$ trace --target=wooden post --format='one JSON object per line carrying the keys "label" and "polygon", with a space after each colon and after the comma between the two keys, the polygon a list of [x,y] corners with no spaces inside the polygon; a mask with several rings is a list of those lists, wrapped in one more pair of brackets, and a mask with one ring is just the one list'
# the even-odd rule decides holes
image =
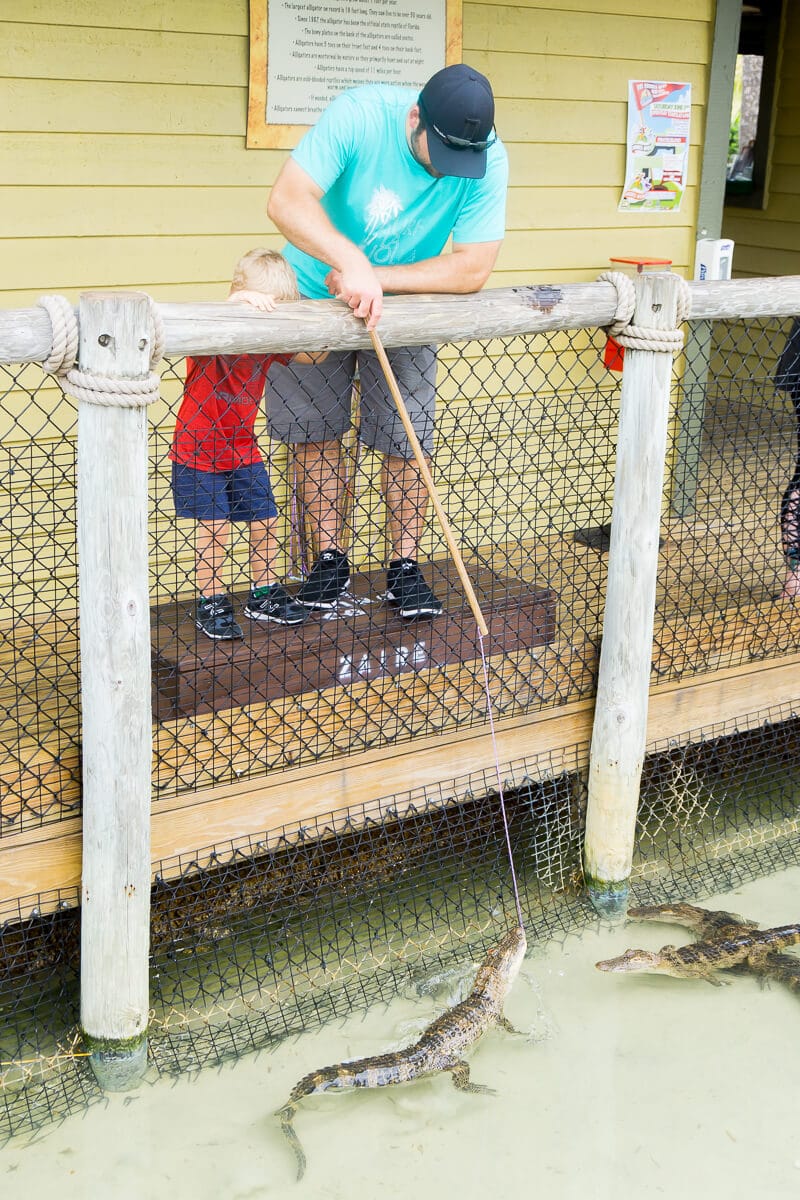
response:
{"label": "wooden post", "polygon": [[[81,952],[81,1025],[95,1074],[104,1088],[119,1091],[134,1086],[146,1067],[149,978],[151,719],[147,518],[148,498],[147,404],[125,407],[79,401],[78,408],[77,494],[83,762],[83,837]],[[79,363],[82,372],[112,379],[142,380],[150,373],[151,325],[149,298],[141,293],[89,293],[81,295]]]}
{"label": "wooden post", "polygon": [[[697,218],[697,238],[720,238],[722,231],[731,112],[742,12],[741,0],[717,0],[708,90]],[[693,321],[688,328],[685,348],[682,394],[677,411],[677,432],[670,501],[673,515],[684,520],[694,514],[712,339],[712,323],[705,321]]]}
{"label": "wooden post", "polygon": [[[606,601],[590,759],[584,858],[585,878],[590,897],[599,914],[614,920],[626,912],[646,732],[658,550],[673,357],[671,352],[627,348],[625,355],[621,395]],[[639,275],[635,281],[637,296],[633,324],[667,331],[675,328],[679,278],[666,272]]]}

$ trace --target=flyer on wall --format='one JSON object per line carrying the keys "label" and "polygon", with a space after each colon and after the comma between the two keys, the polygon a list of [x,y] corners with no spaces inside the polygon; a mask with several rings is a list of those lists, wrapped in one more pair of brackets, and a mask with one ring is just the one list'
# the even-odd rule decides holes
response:
{"label": "flyer on wall", "polygon": [[647,81],[629,81],[626,171],[624,188],[618,211],[679,211],[687,180],[691,106],[691,84]]}

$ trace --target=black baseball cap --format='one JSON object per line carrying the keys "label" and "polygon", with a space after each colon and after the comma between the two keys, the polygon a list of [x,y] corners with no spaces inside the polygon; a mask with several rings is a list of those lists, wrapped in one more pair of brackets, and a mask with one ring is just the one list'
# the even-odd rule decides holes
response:
{"label": "black baseball cap", "polygon": [[440,70],[430,78],[421,91],[418,101],[428,133],[427,144],[432,167],[443,175],[480,179],[486,174],[486,149],[496,138],[494,131],[495,104],[491,85],[486,77],[466,64],[456,64]]}

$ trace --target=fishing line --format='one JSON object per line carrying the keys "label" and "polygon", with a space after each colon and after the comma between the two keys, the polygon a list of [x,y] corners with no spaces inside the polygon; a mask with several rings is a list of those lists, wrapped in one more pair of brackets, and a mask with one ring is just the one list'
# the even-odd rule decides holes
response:
{"label": "fishing line", "polygon": [[499,798],[504,830],[504,834],[508,855],[514,899],[518,918],[519,925],[524,928],[524,922],[522,912],[517,878],[511,842],[498,750],[489,680],[488,666],[485,651],[483,633],[478,628],[478,636],[481,655],[487,714],[489,722],[495,767],[497,778]]}
{"label": "fishing line", "polygon": [[498,790],[515,903],[519,925],[524,928],[517,878],[514,862],[498,751],[488,670],[483,637],[488,636],[489,630],[468,575],[458,546],[455,540],[424,455],[381,340],[376,330],[369,330],[371,340],[402,422],[430,499],[435,511],[477,625],[488,717],[498,786]]}

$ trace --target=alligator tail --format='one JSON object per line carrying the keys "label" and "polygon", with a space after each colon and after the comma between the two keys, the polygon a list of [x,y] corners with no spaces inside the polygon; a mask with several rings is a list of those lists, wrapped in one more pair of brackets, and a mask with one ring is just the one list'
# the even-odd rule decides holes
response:
{"label": "alligator tail", "polygon": [[297,1166],[297,1182],[303,1178],[307,1162],[306,1157],[293,1124],[293,1119],[297,1110],[295,1105],[288,1103],[277,1111],[276,1115],[279,1117],[282,1131],[293,1151]]}

